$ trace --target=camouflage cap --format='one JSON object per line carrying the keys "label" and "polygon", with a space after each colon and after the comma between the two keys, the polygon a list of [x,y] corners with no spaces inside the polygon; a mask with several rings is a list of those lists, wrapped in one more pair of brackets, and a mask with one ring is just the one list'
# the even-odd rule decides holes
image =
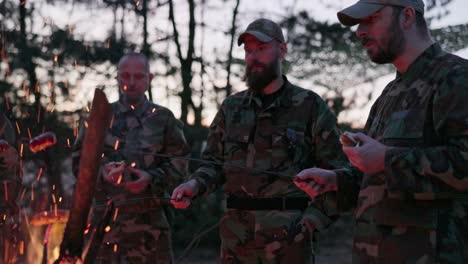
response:
{"label": "camouflage cap", "polygon": [[282,43],[286,41],[285,40],[282,31],[279,25],[272,21],[264,18],[261,18],[256,20],[249,24],[246,30],[239,36],[238,41],[238,46],[244,43],[244,39],[247,34],[253,35],[257,39],[262,42],[268,42],[274,39]]}
{"label": "camouflage cap", "polygon": [[358,24],[363,19],[371,15],[379,10],[385,6],[411,7],[415,9],[418,13],[424,14],[424,4],[422,0],[360,0],[355,4],[349,7],[344,9],[337,13],[338,18],[341,23],[346,26],[352,26]]}

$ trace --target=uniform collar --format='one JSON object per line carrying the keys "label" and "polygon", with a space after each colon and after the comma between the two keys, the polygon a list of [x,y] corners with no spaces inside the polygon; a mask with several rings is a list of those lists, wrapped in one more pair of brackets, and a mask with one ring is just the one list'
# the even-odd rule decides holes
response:
{"label": "uniform collar", "polygon": [[117,103],[117,111],[121,113],[132,113],[136,116],[142,116],[148,108],[149,106],[150,108],[150,103],[146,96],[144,96],[143,100],[144,101],[139,104],[133,107],[124,103],[122,98]]}
{"label": "uniform collar", "polygon": [[400,73],[397,71],[396,77],[401,79],[405,82],[412,82],[415,78],[419,78],[422,73],[433,60],[435,57],[439,56],[443,52],[439,44],[435,43],[430,46],[410,65],[405,73]]}

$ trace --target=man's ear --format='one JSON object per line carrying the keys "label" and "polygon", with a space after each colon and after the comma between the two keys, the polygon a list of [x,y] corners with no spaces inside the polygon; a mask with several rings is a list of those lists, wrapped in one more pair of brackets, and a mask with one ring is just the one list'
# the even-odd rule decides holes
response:
{"label": "man's ear", "polygon": [[408,29],[415,23],[416,17],[416,12],[414,8],[410,7],[405,7],[401,13],[402,13],[403,19],[402,24],[403,22],[403,27],[404,29]]}
{"label": "man's ear", "polygon": [[284,59],[286,55],[287,51],[287,44],[284,42],[279,44],[281,58]]}

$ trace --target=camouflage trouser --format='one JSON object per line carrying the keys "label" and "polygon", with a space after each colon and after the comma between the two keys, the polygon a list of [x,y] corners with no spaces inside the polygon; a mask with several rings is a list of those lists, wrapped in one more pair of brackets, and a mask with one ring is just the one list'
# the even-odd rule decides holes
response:
{"label": "camouflage trouser", "polygon": [[456,206],[455,211],[455,224],[459,227],[460,233],[460,237],[462,238],[463,250],[464,255],[463,256],[463,263],[468,263],[468,198],[458,204],[454,205]]}
{"label": "camouflage trouser", "polygon": [[[467,261],[463,259],[464,249],[463,240],[467,241],[466,235],[458,224],[453,215],[449,214],[441,213],[437,220],[437,228],[429,228],[406,226],[393,226],[371,225],[367,223],[357,223],[355,230],[361,235],[355,235],[353,246],[353,263],[403,264],[415,263],[420,264],[434,264],[438,263],[451,264],[455,264],[468,263]],[[465,229],[467,219],[465,217]]]}
{"label": "camouflage trouser", "polygon": [[153,226],[145,220],[143,222],[141,217],[121,219],[111,224],[111,230],[105,234],[104,240],[95,263],[113,263],[111,264],[123,263],[128,264],[133,263],[144,264],[142,263],[161,264],[172,263],[173,259],[171,241],[171,234],[169,229],[159,229]]}
{"label": "camouflage trouser", "polygon": [[5,220],[3,219],[4,215],[0,214],[1,219],[0,220],[0,263],[9,264],[19,263],[20,250],[19,245],[20,247],[20,238],[19,225],[16,221],[12,220],[7,216]]}
{"label": "camouflage trouser", "polygon": [[255,220],[254,216],[244,211],[230,210],[224,216],[220,226],[220,234],[222,242],[221,249],[221,259],[222,263],[312,263],[313,259],[312,255],[310,234],[306,227],[297,222],[293,222],[290,226],[274,226],[274,223],[268,227],[261,227]]}

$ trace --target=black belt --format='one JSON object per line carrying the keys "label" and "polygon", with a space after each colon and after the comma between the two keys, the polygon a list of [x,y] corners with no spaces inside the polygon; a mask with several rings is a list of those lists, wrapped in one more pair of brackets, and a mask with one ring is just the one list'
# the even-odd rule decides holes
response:
{"label": "black belt", "polygon": [[285,197],[263,198],[247,198],[232,196],[227,197],[227,208],[231,209],[246,210],[303,210],[309,206],[310,199],[305,197]]}

